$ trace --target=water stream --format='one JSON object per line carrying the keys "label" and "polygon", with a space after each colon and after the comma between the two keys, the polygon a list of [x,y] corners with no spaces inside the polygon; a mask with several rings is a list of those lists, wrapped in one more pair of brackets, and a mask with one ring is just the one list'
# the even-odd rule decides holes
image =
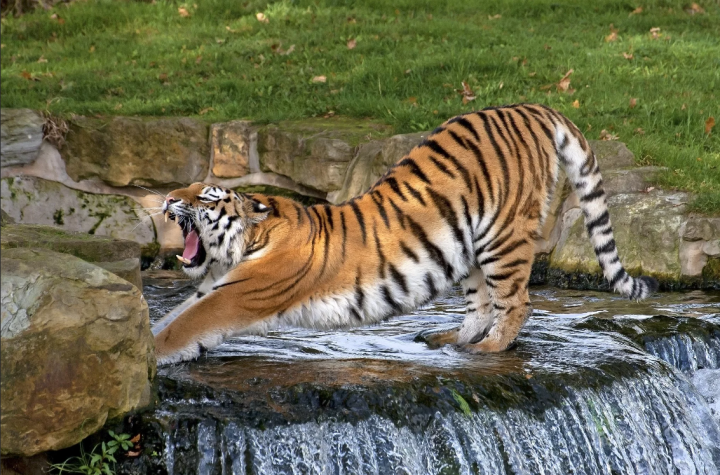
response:
{"label": "water stream", "polygon": [[[462,320],[462,297],[454,292],[412,313],[374,326],[338,332],[282,329],[263,337],[240,337],[232,340],[194,362],[160,368],[158,401],[153,410],[129,420],[127,430],[143,433],[144,455],[121,462],[119,473],[216,474],[543,474],[719,474],[720,468],[720,293],[697,292],[663,294],[639,305],[606,293],[536,288],[531,292],[535,310],[515,349],[498,355],[471,356],[449,347],[431,351],[417,336],[428,330],[452,327]],[[145,293],[155,320],[193,291],[192,283],[180,280],[146,279]]]}

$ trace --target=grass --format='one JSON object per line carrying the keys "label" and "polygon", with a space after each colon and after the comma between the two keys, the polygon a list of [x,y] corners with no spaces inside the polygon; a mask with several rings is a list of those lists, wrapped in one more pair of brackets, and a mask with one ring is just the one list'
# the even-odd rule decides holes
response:
{"label": "grass", "polygon": [[[47,109],[54,114],[185,115],[216,121],[244,118],[266,122],[334,114],[385,121],[398,133],[431,129],[452,115],[492,105],[524,101],[545,103],[563,112],[594,140],[605,130],[628,144],[640,163],[667,167],[658,184],[695,193],[694,210],[716,214],[720,209],[720,125],[706,135],[705,123],[711,116],[720,122],[720,3],[700,0],[705,13],[688,14],[689,2],[650,0],[503,0],[482,2],[409,0],[352,0],[279,1],[198,0],[194,3],[85,0],[2,20],[2,106]],[[558,92],[554,86],[569,69],[573,94]],[[463,105],[460,82],[468,82],[478,98]],[[607,41],[612,26],[616,31],[614,41]],[[312,82],[315,76],[326,76],[326,82]],[[267,23],[257,20],[256,13],[264,13]],[[347,45],[351,39],[357,43],[352,50]],[[654,38],[650,28],[661,28]]]}

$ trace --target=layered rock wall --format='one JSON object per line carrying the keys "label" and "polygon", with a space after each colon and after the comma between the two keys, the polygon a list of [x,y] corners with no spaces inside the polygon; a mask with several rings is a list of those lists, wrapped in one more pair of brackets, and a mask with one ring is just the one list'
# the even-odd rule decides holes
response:
{"label": "layered rock wall", "polygon": [[[2,157],[2,209],[19,223],[52,224],[64,229],[132,239],[141,244],[148,262],[154,254],[171,255],[184,246],[181,234],[175,223],[165,223],[158,211],[166,192],[195,181],[214,183],[241,191],[269,191],[305,199],[341,203],[365,191],[428,133],[393,135],[386,125],[334,117],[261,125],[242,120],[209,125],[193,119],[181,118],[72,118],[65,145],[60,151],[45,141],[38,149],[34,134],[25,146],[16,141],[14,146],[30,151],[20,159]],[[692,217],[686,208],[690,195],[652,188],[658,167],[636,167],[632,153],[620,142],[591,142],[602,169],[621,257],[631,271],[653,274],[671,287],[717,287],[720,279],[720,217]],[[535,281],[575,287],[602,287],[598,265],[585,234],[577,199],[561,173],[561,180],[536,248],[544,267]],[[3,137],[19,137],[32,121],[19,118],[33,116],[27,111],[3,110]]]}

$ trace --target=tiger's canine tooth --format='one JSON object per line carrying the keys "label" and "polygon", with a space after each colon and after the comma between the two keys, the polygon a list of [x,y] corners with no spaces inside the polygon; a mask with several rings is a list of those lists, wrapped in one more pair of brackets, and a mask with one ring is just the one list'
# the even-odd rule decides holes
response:
{"label": "tiger's canine tooth", "polygon": [[188,259],[183,257],[184,256],[176,255],[176,258],[181,262],[187,265],[191,264],[191,260]]}
{"label": "tiger's canine tooth", "polygon": [[164,218],[165,223],[167,223],[169,214],[169,210],[167,210],[164,215],[165,220]]}

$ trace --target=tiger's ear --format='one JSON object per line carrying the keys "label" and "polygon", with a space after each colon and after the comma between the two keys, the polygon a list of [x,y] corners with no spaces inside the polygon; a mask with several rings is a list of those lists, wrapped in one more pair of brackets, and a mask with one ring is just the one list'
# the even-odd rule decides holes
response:
{"label": "tiger's ear", "polygon": [[254,223],[258,223],[266,219],[272,210],[272,207],[266,205],[260,202],[250,198],[248,198],[249,206],[248,214],[248,218]]}

